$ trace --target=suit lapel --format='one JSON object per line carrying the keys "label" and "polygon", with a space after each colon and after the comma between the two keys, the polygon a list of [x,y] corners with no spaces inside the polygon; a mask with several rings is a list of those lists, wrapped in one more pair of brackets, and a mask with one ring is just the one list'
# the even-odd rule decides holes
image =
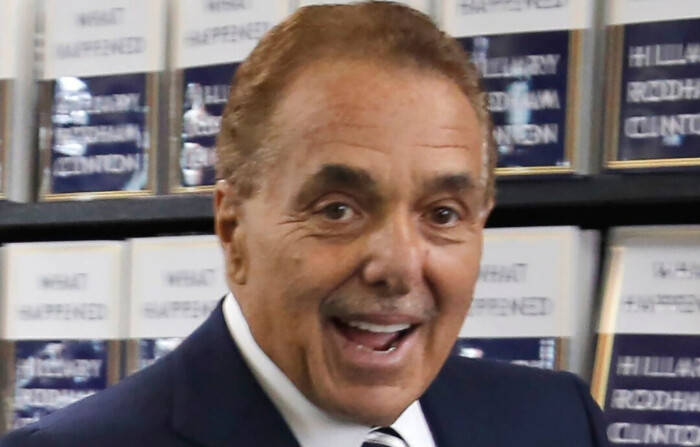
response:
{"label": "suit lapel", "polygon": [[225,324],[221,302],[216,310],[201,327],[190,336],[173,354],[174,371],[172,424],[175,431],[182,436],[207,447],[263,446],[268,447],[300,447],[278,411],[262,389],[243,359]]}
{"label": "suit lapel", "polygon": [[453,359],[448,359],[442,370],[420,400],[423,411],[436,443],[437,447],[492,447],[501,446],[500,425],[498,416],[489,396],[489,390],[478,386],[478,380],[470,380],[473,376],[469,371],[469,365],[464,362],[459,363]]}

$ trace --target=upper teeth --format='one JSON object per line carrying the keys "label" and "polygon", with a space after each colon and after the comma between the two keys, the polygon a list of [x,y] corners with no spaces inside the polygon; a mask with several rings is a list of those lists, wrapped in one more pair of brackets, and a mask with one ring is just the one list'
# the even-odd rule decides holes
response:
{"label": "upper teeth", "polygon": [[410,328],[410,324],[403,324],[381,325],[375,324],[359,321],[350,321],[346,323],[352,327],[371,332],[380,333],[393,333],[402,331]]}

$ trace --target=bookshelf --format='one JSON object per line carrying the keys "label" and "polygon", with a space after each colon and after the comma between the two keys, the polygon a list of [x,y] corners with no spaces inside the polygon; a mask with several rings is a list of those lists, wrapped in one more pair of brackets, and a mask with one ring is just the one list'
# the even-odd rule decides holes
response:
{"label": "bookshelf", "polygon": [[[498,203],[487,225],[491,227],[556,225],[573,225],[604,230],[611,226],[633,225],[698,224],[700,220],[700,175],[696,172],[672,172],[666,173],[603,174],[585,177],[501,179],[498,183]],[[34,241],[106,239],[212,232],[213,205],[210,195],[187,194],[124,199],[84,201],[31,203],[25,204],[0,202],[0,243]]]}

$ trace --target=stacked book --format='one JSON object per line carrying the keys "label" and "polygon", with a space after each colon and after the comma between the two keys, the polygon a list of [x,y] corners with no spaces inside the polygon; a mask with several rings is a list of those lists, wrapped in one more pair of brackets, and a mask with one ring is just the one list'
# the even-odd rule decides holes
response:
{"label": "stacked book", "polygon": [[225,264],[219,241],[216,236],[167,237],[135,239],[128,241],[130,279],[129,308],[129,339],[127,343],[126,373],[130,374],[151,364],[170,352],[208,317],[228,290],[225,278]]}
{"label": "stacked book", "polygon": [[607,19],[608,29],[607,76],[606,157],[605,165],[608,169],[629,171],[655,169],[675,169],[700,166],[700,2],[684,0],[646,0],[642,3],[635,0],[618,0],[608,2]]}
{"label": "stacked book", "polygon": [[170,169],[169,188],[171,192],[198,192],[211,189],[216,177],[215,168],[216,157],[215,144],[225,106],[228,100],[230,85],[237,66],[245,59],[266,32],[288,15],[290,6],[286,0],[225,1],[175,0],[172,4],[172,33],[171,57],[173,68],[171,87],[170,130]]}
{"label": "stacked book", "polygon": [[589,377],[589,362],[593,330],[595,279],[597,274],[598,236],[596,232],[580,230],[574,227],[544,227],[540,228],[510,228],[486,230],[481,268],[471,308],[462,328],[453,353],[464,357],[503,361],[548,369],[566,369],[577,373],[585,378]]}
{"label": "stacked book", "polygon": [[37,243],[10,244],[2,248],[2,287],[0,314],[2,318],[2,361],[0,367],[3,371],[5,399],[10,402],[5,423],[9,428],[18,428],[35,421],[41,417],[98,391],[117,381],[120,375],[120,339],[123,334],[121,312],[123,307],[122,242],[89,242]]}
{"label": "stacked book", "polygon": [[640,227],[618,228],[613,233],[608,251],[603,307],[592,391],[608,417],[607,435],[612,444],[630,444],[691,446],[700,444],[700,227]]}
{"label": "stacked book", "polygon": [[444,0],[439,20],[446,32],[458,39],[469,53],[481,75],[495,127],[493,133],[499,155],[497,172],[502,175],[589,173],[597,166],[595,128],[591,126],[595,105],[594,85],[601,79],[594,74],[599,56],[595,46],[599,34],[596,29],[597,2],[592,0],[546,1],[521,1]]}
{"label": "stacked book", "polygon": [[155,150],[158,144],[160,73],[164,70],[165,53],[164,49],[166,12],[163,0],[113,0],[107,3],[90,0],[42,0],[38,15],[37,46],[39,93],[40,200],[116,197],[150,194],[155,191]]}

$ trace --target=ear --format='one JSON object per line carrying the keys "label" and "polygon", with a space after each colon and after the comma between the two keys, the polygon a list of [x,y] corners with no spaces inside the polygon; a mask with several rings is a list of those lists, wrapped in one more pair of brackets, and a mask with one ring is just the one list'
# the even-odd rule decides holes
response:
{"label": "ear", "polygon": [[495,206],[495,199],[494,197],[490,197],[484,205],[480,214],[481,223],[482,227],[485,227],[487,221],[492,211]]}
{"label": "ear", "polygon": [[245,284],[247,277],[247,259],[245,247],[245,228],[241,224],[242,213],[243,209],[242,202],[237,195],[236,188],[229,182],[225,180],[218,180],[215,186],[214,195],[214,224],[215,230],[224,251],[227,267],[227,276],[238,284]]}

